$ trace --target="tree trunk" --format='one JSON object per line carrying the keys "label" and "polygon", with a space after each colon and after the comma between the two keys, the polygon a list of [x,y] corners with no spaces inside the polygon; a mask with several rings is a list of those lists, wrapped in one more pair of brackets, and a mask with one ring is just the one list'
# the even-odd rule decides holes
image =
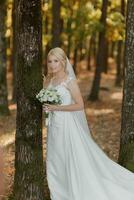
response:
{"label": "tree trunk", "polygon": [[109,45],[107,40],[105,39],[104,53],[104,57],[103,61],[102,65],[103,63],[102,67],[103,65],[103,72],[107,74],[108,72],[108,58],[109,54],[108,53],[108,48],[109,50],[108,45]]}
{"label": "tree trunk", "polygon": [[78,46],[76,46],[74,50],[74,59],[73,66],[75,74],[77,74],[76,70],[77,66],[78,52]]}
{"label": "tree trunk", "polygon": [[[43,69],[42,70],[45,76],[47,75],[47,56],[50,49],[50,46],[49,41],[46,45],[44,52],[43,59]],[[45,22],[45,29],[44,27],[45,31],[45,34],[49,34],[49,27],[48,29],[49,23],[49,18],[47,15]]]}
{"label": "tree trunk", "polygon": [[16,32],[15,17],[15,11],[16,11],[15,7],[16,5],[14,0],[13,4],[12,17],[12,33],[13,31],[12,35],[13,39],[12,52],[12,66],[13,80],[12,85],[13,89],[12,96],[12,101],[15,102],[16,102],[16,66],[17,56],[16,58],[17,53],[15,45],[16,38],[14,37],[16,37],[16,33],[15,30]]}
{"label": "tree trunk", "polygon": [[40,103],[36,100],[36,95],[43,86],[42,83],[42,71],[41,67],[42,63],[42,45],[41,6],[41,1],[33,0],[17,0],[15,1],[16,7],[15,15],[16,25],[16,40],[17,62],[17,85],[16,89],[17,93],[16,97],[17,103],[16,133],[15,144],[15,175],[14,179],[13,200],[44,200],[44,175],[43,162],[42,139],[42,107]]}
{"label": "tree trunk", "polygon": [[121,139],[119,157],[119,163],[125,167],[133,172],[134,172],[134,57],[133,59],[134,51],[134,1],[132,0],[128,0],[127,13],[127,27],[126,34],[125,53],[125,67],[124,71],[125,76],[123,92],[123,93],[122,115],[121,132]]}
{"label": "tree trunk", "polygon": [[122,44],[123,46],[122,41],[119,41],[118,43],[117,50],[118,54],[117,52],[116,65],[116,80],[115,85],[120,87],[121,86],[122,78],[122,70],[121,66],[122,62]]}
{"label": "tree trunk", "polygon": [[91,68],[91,53],[92,47],[93,39],[92,36],[89,40],[88,54],[87,57],[87,70],[89,70],[90,72]]}
{"label": "tree trunk", "polygon": [[100,35],[96,34],[92,36],[93,38],[93,47],[92,47],[94,59],[96,61],[97,54],[97,50],[98,38],[98,36]]}
{"label": "tree trunk", "polygon": [[112,41],[110,47],[110,52],[109,56],[112,58],[114,58],[114,53],[116,45],[116,43]]}
{"label": "tree trunk", "polygon": [[126,10],[125,12],[126,8],[125,10],[126,7],[125,4],[125,0],[121,0],[121,12],[124,17],[125,15]]}
{"label": "tree trunk", "polygon": [[[123,49],[123,41],[119,41],[118,43],[118,47],[116,48],[118,48],[117,51],[118,52],[116,60],[117,66],[116,80],[115,85],[117,86],[121,86],[122,80],[122,74],[123,74],[122,70],[124,69],[122,69],[123,61],[122,63],[123,59],[122,61]],[[125,15],[125,0],[121,0],[121,13],[124,17]]]}
{"label": "tree trunk", "polygon": [[6,1],[2,0],[0,3],[0,115],[9,115],[8,103],[8,99],[7,96],[8,96],[7,92],[7,88],[6,71],[6,40],[5,34],[6,30]]}
{"label": "tree trunk", "polygon": [[49,52],[50,48],[49,43],[46,45],[44,58],[43,61],[44,68],[43,66],[44,70],[43,69],[44,72],[45,77],[46,76],[48,72],[47,65],[47,56]]}
{"label": "tree trunk", "polygon": [[60,11],[61,4],[60,0],[53,0],[52,3],[52,12],[53,16],[52,29],[52,46],[53,48],[56,47],[60,46],[61,44],[60,38],[61,28]]}
{"label": "tree trunk", "polygon": [[83,49],[84,45],[82,41],[81,42],[79,46],[79,61],[82,61],[84,59],[85,55],[83,53]]}
{"label": "tree trunk", "polygon": [[67,53],[68,58],[70,58],[71,48],[71,34],[68,34],[68,40]]}
{"label": "tree trunk", "polygon": [[67,25],[68,35],[67,33],[68,37],[68,40],[67,53],[68,58],[70,58],[71,48],[71,40],[72,36],[71,31],[71,25],[72,23],[70,19],[68,19]]}
{"label": "tree trunk", "polygon": [[105,40],[106,42],[105,35],[106,20],[107,12],[108,0],[103,0],[102,9],[102,11],[101,22],[103,26],[103,30],[100,32],[99,37],[99,43],[97,55],[97,61],[96,66],[95,75],[91,91],[91,94],[90,94],[88,99],[93,101],[98,100],[99,92],[101,77],[101,73],[103,69],[103,63],[105,56]]}

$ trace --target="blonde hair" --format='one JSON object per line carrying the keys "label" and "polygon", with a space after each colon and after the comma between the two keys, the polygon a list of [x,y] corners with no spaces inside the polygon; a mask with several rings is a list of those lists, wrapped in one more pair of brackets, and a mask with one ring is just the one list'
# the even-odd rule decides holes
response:
{"label": "blonde hair", "polygon": [[47,60],[48,59],[50,55],[54,55],[61,63],[64,68],[66,67],[66,55],[63,49],[58,47],[51,49],[48,54],[47,56]]}
{"label": "blonde hair", "polygon": [[[66,67],[66,63],[67,59],[66,61],[66,55],[63,49],[59,47],[55,47],[57,48],[52,48],[48,53],[47,58],[47,62],[50,55],[54,55],[61,63],[61,64],[64,68],[65,71]],[[47,69],[47,74],[44,78],[44,82],[48,80],[48,83],[51,78],[52,78],[52,74],[50,69]]]}

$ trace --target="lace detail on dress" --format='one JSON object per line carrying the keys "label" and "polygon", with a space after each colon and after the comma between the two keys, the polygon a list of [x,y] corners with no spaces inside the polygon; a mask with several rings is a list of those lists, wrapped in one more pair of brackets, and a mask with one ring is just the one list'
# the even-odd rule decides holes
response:
{"label": "lace detail on dress", "polygon": [[75,80],[74,79],[73,77],[68,77],[67,80],[64,81],[60,84],[63,85],[67,88],[65,89],[68,89],[68,84],[71,80]]}
{"label": "lace detail on dress", "polygon": [[67,87],[67,84],[72,80],[76,80],[74,78],[69,76],[68,78],[67,76],[67,79],[56,85],[55,86],[52,82],[52,78],[50,81],[50,84],[48,84],[54,87],[57,87],[63,85]]}

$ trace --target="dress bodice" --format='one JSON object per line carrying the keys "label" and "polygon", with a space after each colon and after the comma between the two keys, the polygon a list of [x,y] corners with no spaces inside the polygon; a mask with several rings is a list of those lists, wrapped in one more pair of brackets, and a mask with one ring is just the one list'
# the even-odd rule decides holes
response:
{"label": "dress bodice", "polygon": [[[53,88],[57,89],[57,91],[61,98],[62,103],[60,104],[63,105],[69,105],[74,103],[74,101],[70,92],[68,88],[68,83],[75,78],[71,77],[68,77],[65,81],[63,81],[59,84],[57,85],[53,85],[52,83],[52,79],[50,82],[47,88]],[[62,122],[64,118],[64,116],[66,113],[67,112],[59,111],[52,111],[54,112],[50,112],[49,119],[49,125],[56,126],[61,126],[63,122]]]}
{"label": "dress bodice", "polygon": [[53,85],[52,82],[52,78],[48,86],[49,88],[51,87],[57,89],[57,91],[61,98],[62,104],[60,105],[68,105],[74,102],[72,98],[71,94],[68,88],[68,84],[72,79],[73,81],[73,77],[68,77],[64,82],[63,80],[60,84],[56,85]]}

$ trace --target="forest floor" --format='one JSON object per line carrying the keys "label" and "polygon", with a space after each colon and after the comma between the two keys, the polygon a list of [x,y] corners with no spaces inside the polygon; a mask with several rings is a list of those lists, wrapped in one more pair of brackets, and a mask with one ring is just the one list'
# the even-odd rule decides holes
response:
{"label": "forest floor", "polygon": [[[90,72],[83,69],[78,77],[78,81],[82,94],[84,98],[85,106],[85,110],[87,117],[88,123],[90,127],[91,133],[93,137],[96,142],[112,160],[117,161],[118,157],[120,137],[121,114],[122,92],[122,87],[115,87],[115,70],[110,70],[109,74],[102,74],[101,87],[100,91],[99,100],[95,102],[87,101],[87,98],[90,92],[94,75],[93,71]],[[5,151],[5,171],[7,183],[6,191],[6,195],[3,199],[6,200],[8,195],[12,189],[14,173],[14,156],[15,144],[14,146],[15,138],[16,114],[16,105],[11,102],[12,86],[12,77],[10,72],[8,72],[8,90],[9,94],[8,96],[9,102],[10,116],[0,117],[0,145],[4,147]],[[43,127],[43,134],[44,156],[44,165],[45,167],[46,144],[46,129],[47,128]],[[45,179],[46,188],[45,192],[47,197],[49,192],[47,186],[47,182]]]}

